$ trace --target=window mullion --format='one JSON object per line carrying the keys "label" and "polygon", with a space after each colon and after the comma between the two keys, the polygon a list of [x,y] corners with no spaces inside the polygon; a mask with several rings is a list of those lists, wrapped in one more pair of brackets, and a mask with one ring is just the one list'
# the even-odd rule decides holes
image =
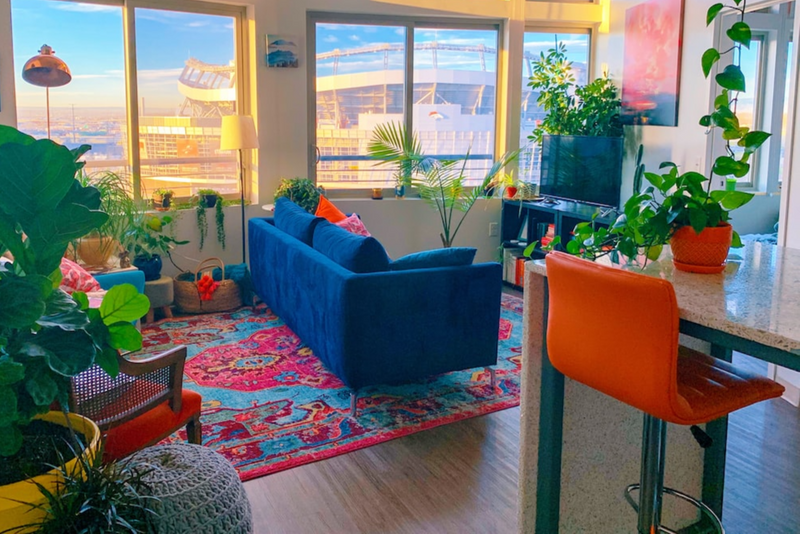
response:
{"label": "window mullion", "polygon": [[127,2],[123,9],[125,64],[125,71],[127,107],[128,145],[128,158],[133,180],[134,195],[136,199],[142,199],[141,182],[141,164],[139,138],[138,80],[137,74],[135,26],[135,8]]}
{"label": "window mullion", "polygon": [[414,53],[415,31],[415,25],[413,21],[406,24],[405,59],[405,83],[404,106],[404,123],[408,135],[413,135],[414,129],[413,118],[414,96]]}

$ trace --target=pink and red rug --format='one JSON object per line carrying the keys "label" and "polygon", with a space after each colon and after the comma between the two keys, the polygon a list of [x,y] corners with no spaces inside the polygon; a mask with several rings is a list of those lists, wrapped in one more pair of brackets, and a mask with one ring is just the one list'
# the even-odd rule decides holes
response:
{"label": "pink and red rug", "polygon": [[[185,371],[185,386],[203,395],[203,443],[228,457],[244,481],[342,454],[441,425],[513,407],[519,404],[522,323],[522,299],[504,294],[502,302],[496,389],[491,391],[488,374],[482,369],[453,372],[406,385],[369,387],[359,391],[358,418],[349,417],[349,390],[329,371],[279,318],[263,306],[254,313],[249,307],[230,313],[168,319],[143,327],[145,353],[159,352],[176,345],[187,345],[189,354]],[[176,434],[171,440],[183,439]]]}

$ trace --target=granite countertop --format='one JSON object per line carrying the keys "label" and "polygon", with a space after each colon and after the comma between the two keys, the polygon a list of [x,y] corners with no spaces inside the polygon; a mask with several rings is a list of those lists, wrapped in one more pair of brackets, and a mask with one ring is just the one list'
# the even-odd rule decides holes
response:
{"label": "granite countertop", "polygon": [[[674,284],[681,319],[800,355],[800,251],[763,243],[748,243],[745,248],[732,250],[725,271],[720,274],[693,274],[675,270],[668,247],[658,261],[650,263],[641,273],[668,280]],[[527,262],[526,270],[546,277],[546,270],[543,260]]]}

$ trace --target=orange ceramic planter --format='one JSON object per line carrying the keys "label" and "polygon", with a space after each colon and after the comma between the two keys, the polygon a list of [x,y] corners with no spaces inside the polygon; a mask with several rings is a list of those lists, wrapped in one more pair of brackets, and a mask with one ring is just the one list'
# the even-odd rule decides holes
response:
{"label": "orange ceramic planter", "polygon": [[732,240],[733,230],[731,224],[724,223],[714,228],[706,228],[698,234],[689,226],[678,229],[670,240],[674,266],[679,270],[697,273],[721,273],[724,269]]}

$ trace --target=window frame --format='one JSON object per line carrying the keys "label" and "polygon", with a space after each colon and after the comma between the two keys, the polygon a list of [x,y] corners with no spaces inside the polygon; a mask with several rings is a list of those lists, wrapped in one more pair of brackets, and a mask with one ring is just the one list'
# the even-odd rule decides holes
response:
{"label": "window frame", "polygon": [[[502,19],[478,19],[451,17],[436,17],[396,16],[361,14],[350,14],[335,12],[310,11],[307,15],[306,35],[307,47],[307,96],[308,178],[317,183],[317,165],[320,161],[319,150],[316,145],[317,139],[316,123],[317,109],[316,72],[317,24],[342,24],[405,27],[406,31],[405,40],[405,47],[403,111],[403,123],[408,131],[413,131],[414,79],[414,30],[421,29],[488,30],[497,32],[497,66],[495,75],[495,99],[493,156],[495,160],[501,151],[500,140],[501,117],[498,113],[503,70],[500,59],[505,53],[504,33],[506,24]],[[345,188],[329,188],[325,190],[334,198],[370,198],[372,188],[365,187]],[[384,194],[389,190],[384,187]]]}
{"label": "window frame", "polygon": [[[250,69],[244,67],[250,64],[250,39],[246,6],[209,2],[197,0],[51,0],[118,7],[122,10],[122,29],[126,99],[127,159],[87,162],[86,167],[89,171],[93,168],[124,167],[128,169],[132,177],[132,184],[134,195],[137,200],[142,198],[141,181],[141,166],[139,118],[138,77],[136,55],[135,9],[147,9],[185,13],[231,17],[234,21],[234,56],[236,64],[237,88],[237,112],[241,114],[251,114],[250,83]],[[244,174],[244,196],[248,199],[253,178],[251,160],[246,155],[242,167]],[[226,195],[225,198],[239,198],[239,193]],[[186,200],[188,196],[176,200]]]}
{"label": "window frame", "polygon": [[[518,65],[522,82],[527,87],[526,81],[529,77],[524,70],[525,66],[524,51],[525,35],[530,33],[551,34],[563,33],[568,34],[580,34],[588,36],[587,79],[587,83],[594,79],[595,47],[599,24],[565,22],[556,24],[538,23],[529,23],[525,25],[521,42],[522,48]],[[509,150],[516,149],[522,150],[525,146],[521,144],[522,123],[521,122],[523,85],[519,89],[519,95],[516,118],[519,121],[516,134],[513,138],[513,145],[509,142]],[[517,167],[520,162],[514,162]]]}

